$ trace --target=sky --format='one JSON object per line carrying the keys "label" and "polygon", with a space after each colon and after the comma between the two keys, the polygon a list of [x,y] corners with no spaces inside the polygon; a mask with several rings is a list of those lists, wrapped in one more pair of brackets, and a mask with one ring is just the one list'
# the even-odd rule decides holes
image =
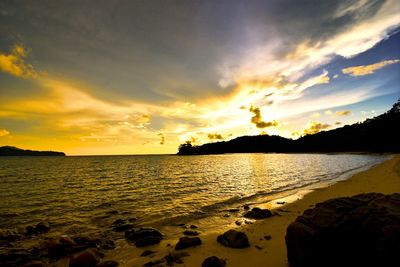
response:
{"label": "sky", "polygon": [[400,98],[400,2],[395,0],[325,1],[314,0],[226,1],[163,1],[159,0],[115,1],[40,1],[5,1],[0,1],[0,145],[11,145],[26,149],[63,151],[69,155],[148,154],[176,154],[179,145],[187,141],[197,145],[231,139],[237,136],[267,134],[295,138],[359,122],[385,112]]}

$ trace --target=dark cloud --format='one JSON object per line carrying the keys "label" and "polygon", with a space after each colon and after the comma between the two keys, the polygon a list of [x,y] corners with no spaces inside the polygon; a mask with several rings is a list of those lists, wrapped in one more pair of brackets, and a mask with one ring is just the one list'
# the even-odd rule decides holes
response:
{"label": "dark cloud", "polygon": [[274,120],[269,122],[266,122],[262,120],[261,112],[259,107],[255,107],[251,106],[249,110],[249,111],[253,113],[254,115],[251,119],[251,123],[253,123],[258,128],[274,127],[278,125],[278,122]]}
{"label": "dark cloud", "polygon": [[220,134],[215,133],[213,134],[209,134],[207,135],[210,140],[222,140],[225,138]]}
{"label": "dark cloud", "polygon": [[159,133],[158,135],[160,138],[160,145],[164,145],[165,143],[165,137],[163,133]]}

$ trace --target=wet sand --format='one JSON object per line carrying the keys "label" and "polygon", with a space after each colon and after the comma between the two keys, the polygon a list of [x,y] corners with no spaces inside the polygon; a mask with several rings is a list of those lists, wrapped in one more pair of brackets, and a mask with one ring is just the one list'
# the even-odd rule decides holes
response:
{"label": "wet sand", "polygon": [[[251,224],[244,224],[237,226],[233,223],[230,228],[247,233],[251,247],[243,249],[235,249],[224,247],[216,241],[218,235],[223,233],[227,228],[217,228],[203,232],[200,221],[198,231],[202,233],[198,236],[202,239],[202,245],[184,250],[190,255],[182,258],[184,264],[179,266],[200,266],[204,259],[210,256],[215,256],[225,259],[228,266],[272,266],[279,267],[288,266],[286,254],[285,237],[287,226],[297,218],[305,210],[312,207],[317,203],[333,198],[353,195],[370,192],[378,192],[386,194],[400,192],[400,155],[396,155],[391,159],[368,170],[354,175],[348,179],[323,188],[316,189],[302,196],[302,192],[294,196],[286,197],[274,200],[275,212],[280,214],[269,218],[255,221]],[[162,258],[170,252],[175,252],[174,247],[177,242],[177,236],[172,236],[167,234],[167,239],[163,240],[160,244],[144,248],[136,248],[130,245],[121,243],[122,249],[118,249],[106,255],[106,259],[115,259],[123,266],[141,266],[145,263]],[[149,256],[139,257],[144,250],[152,250],[157,252]],[[263,205],[256,205],[260,207],[270,207],[271,203]],[[269,240],[264,239],[267,235],[273,237]],[[277,205],[277,202],[286,202],[282,205]],[[191,225],[197,222],[190,222]],[[243,208],[240,213],[244,212]]]}

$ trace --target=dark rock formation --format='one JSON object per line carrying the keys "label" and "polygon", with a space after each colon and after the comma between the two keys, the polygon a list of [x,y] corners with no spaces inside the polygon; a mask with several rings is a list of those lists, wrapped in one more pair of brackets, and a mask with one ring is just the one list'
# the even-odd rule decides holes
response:
{"label": "dark rock formation", "polygon": [[136,247],[142,247],[150,245],[158,244],[163,238],[163,234],[159,231],[156,229],[148,227],[145,228],[133,229],[132,229],[125,232],[125,238],[130,241],[134,243]]}
{"label": "dark rock formation", "polygon": [[263,219],[268,218],[272,216],[272,212],[271,211],[267,209],[263,209],[255,207],[256,208],[253,208],[249,211],[244,214],[244,217],[254,219]]}
{"label": "dark rock formation", "polygon": [[166,260],[168,266],[172,266],[176,263],[177,264],[183,264],[183,262],[182,258],[185,257],[189,256],[189,253],[185,252],[172,252],[168,254],[163,258]]}
{"label": "dark rock formation", "polygon": [[202,243],[201,239],[198,237],[181,237],[175,247],[175,250],[179,250],[187,248],[201,245]]}
{"label": "dark rock formation", "polygon": [[317,204],[315,208],[307,210],[300,216],[287,228],[286,243],[289,263],[294,267],[333,266],[393,266],[395,262],[399,263],[400,239],[400,194],[385,195],[377,193],[369,193],[354,196],[334,199]]}
{"label": "dark rock formation", "polygon": [[226,265],[226,261],[215,256],[212,256],[205,259],[202,264],[202,267],[224,267]]}
{"label": "dark rock formation", "polygon": [[228,230],[228,231],[221,235],[217,236],[217,241],[223,245],[232,248],[245,248],[250,246],[247,236],[244,232],[240,232],[235,230]]}

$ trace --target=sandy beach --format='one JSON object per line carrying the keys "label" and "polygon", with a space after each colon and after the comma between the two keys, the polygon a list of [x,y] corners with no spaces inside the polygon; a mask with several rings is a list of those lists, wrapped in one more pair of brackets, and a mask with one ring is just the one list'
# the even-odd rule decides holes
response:
{"label": "sandy beach", "polygon": [[[300,198],[300,195],[296,195],[296,200],[292,202],[293,196],[274,200],[275,207],[277,202],[285,201],[285,204],[281,205],[273,210],[279,214],[270,218],[254,221],[253,224],[244,224],[240,226],[232,225],[231,229],[245,232],[249,238],[250,244],[250,248],[240,249],[235,249],[224,247],[216,241],[218,235],[223,233],[226,229],[216,230],[209,232],[203,231],[199,228],[202,245],[183,250],[190,255],[183,258],[184,266],[200,266],[204,259],[210,256],[216,256],[226,260],[227,266],[274,266],[278,267],[288,266],[286,254],[285,237],[287,226],[297,218],[305,210],[312,207],[317,203],[333,198],[348,196],[369,192],[378,192],[386,194],[400,192],[400,156],[397,155],[381,164],[375,166],[365,171],[356,174],[346,180],[338,182],[327,187],[316,189]],[[110,254],[106,255],[106,259],[117,259],[121,266],[141,266],[147,262],[154,261],[161,259],[170,252],[173,252],[177,239],[164,239],[160,244],[148,247],[144,249],[131,247],[123,251],[117,250]],[[152,250],[157,252],[149,256],[140,257],[140,254],[145,250]],[[265,239],[264,236],[271,236],[270,240]],[[263,208],[265,205],[256,205]],[[271,206],[270,203],[264,207]]]}

